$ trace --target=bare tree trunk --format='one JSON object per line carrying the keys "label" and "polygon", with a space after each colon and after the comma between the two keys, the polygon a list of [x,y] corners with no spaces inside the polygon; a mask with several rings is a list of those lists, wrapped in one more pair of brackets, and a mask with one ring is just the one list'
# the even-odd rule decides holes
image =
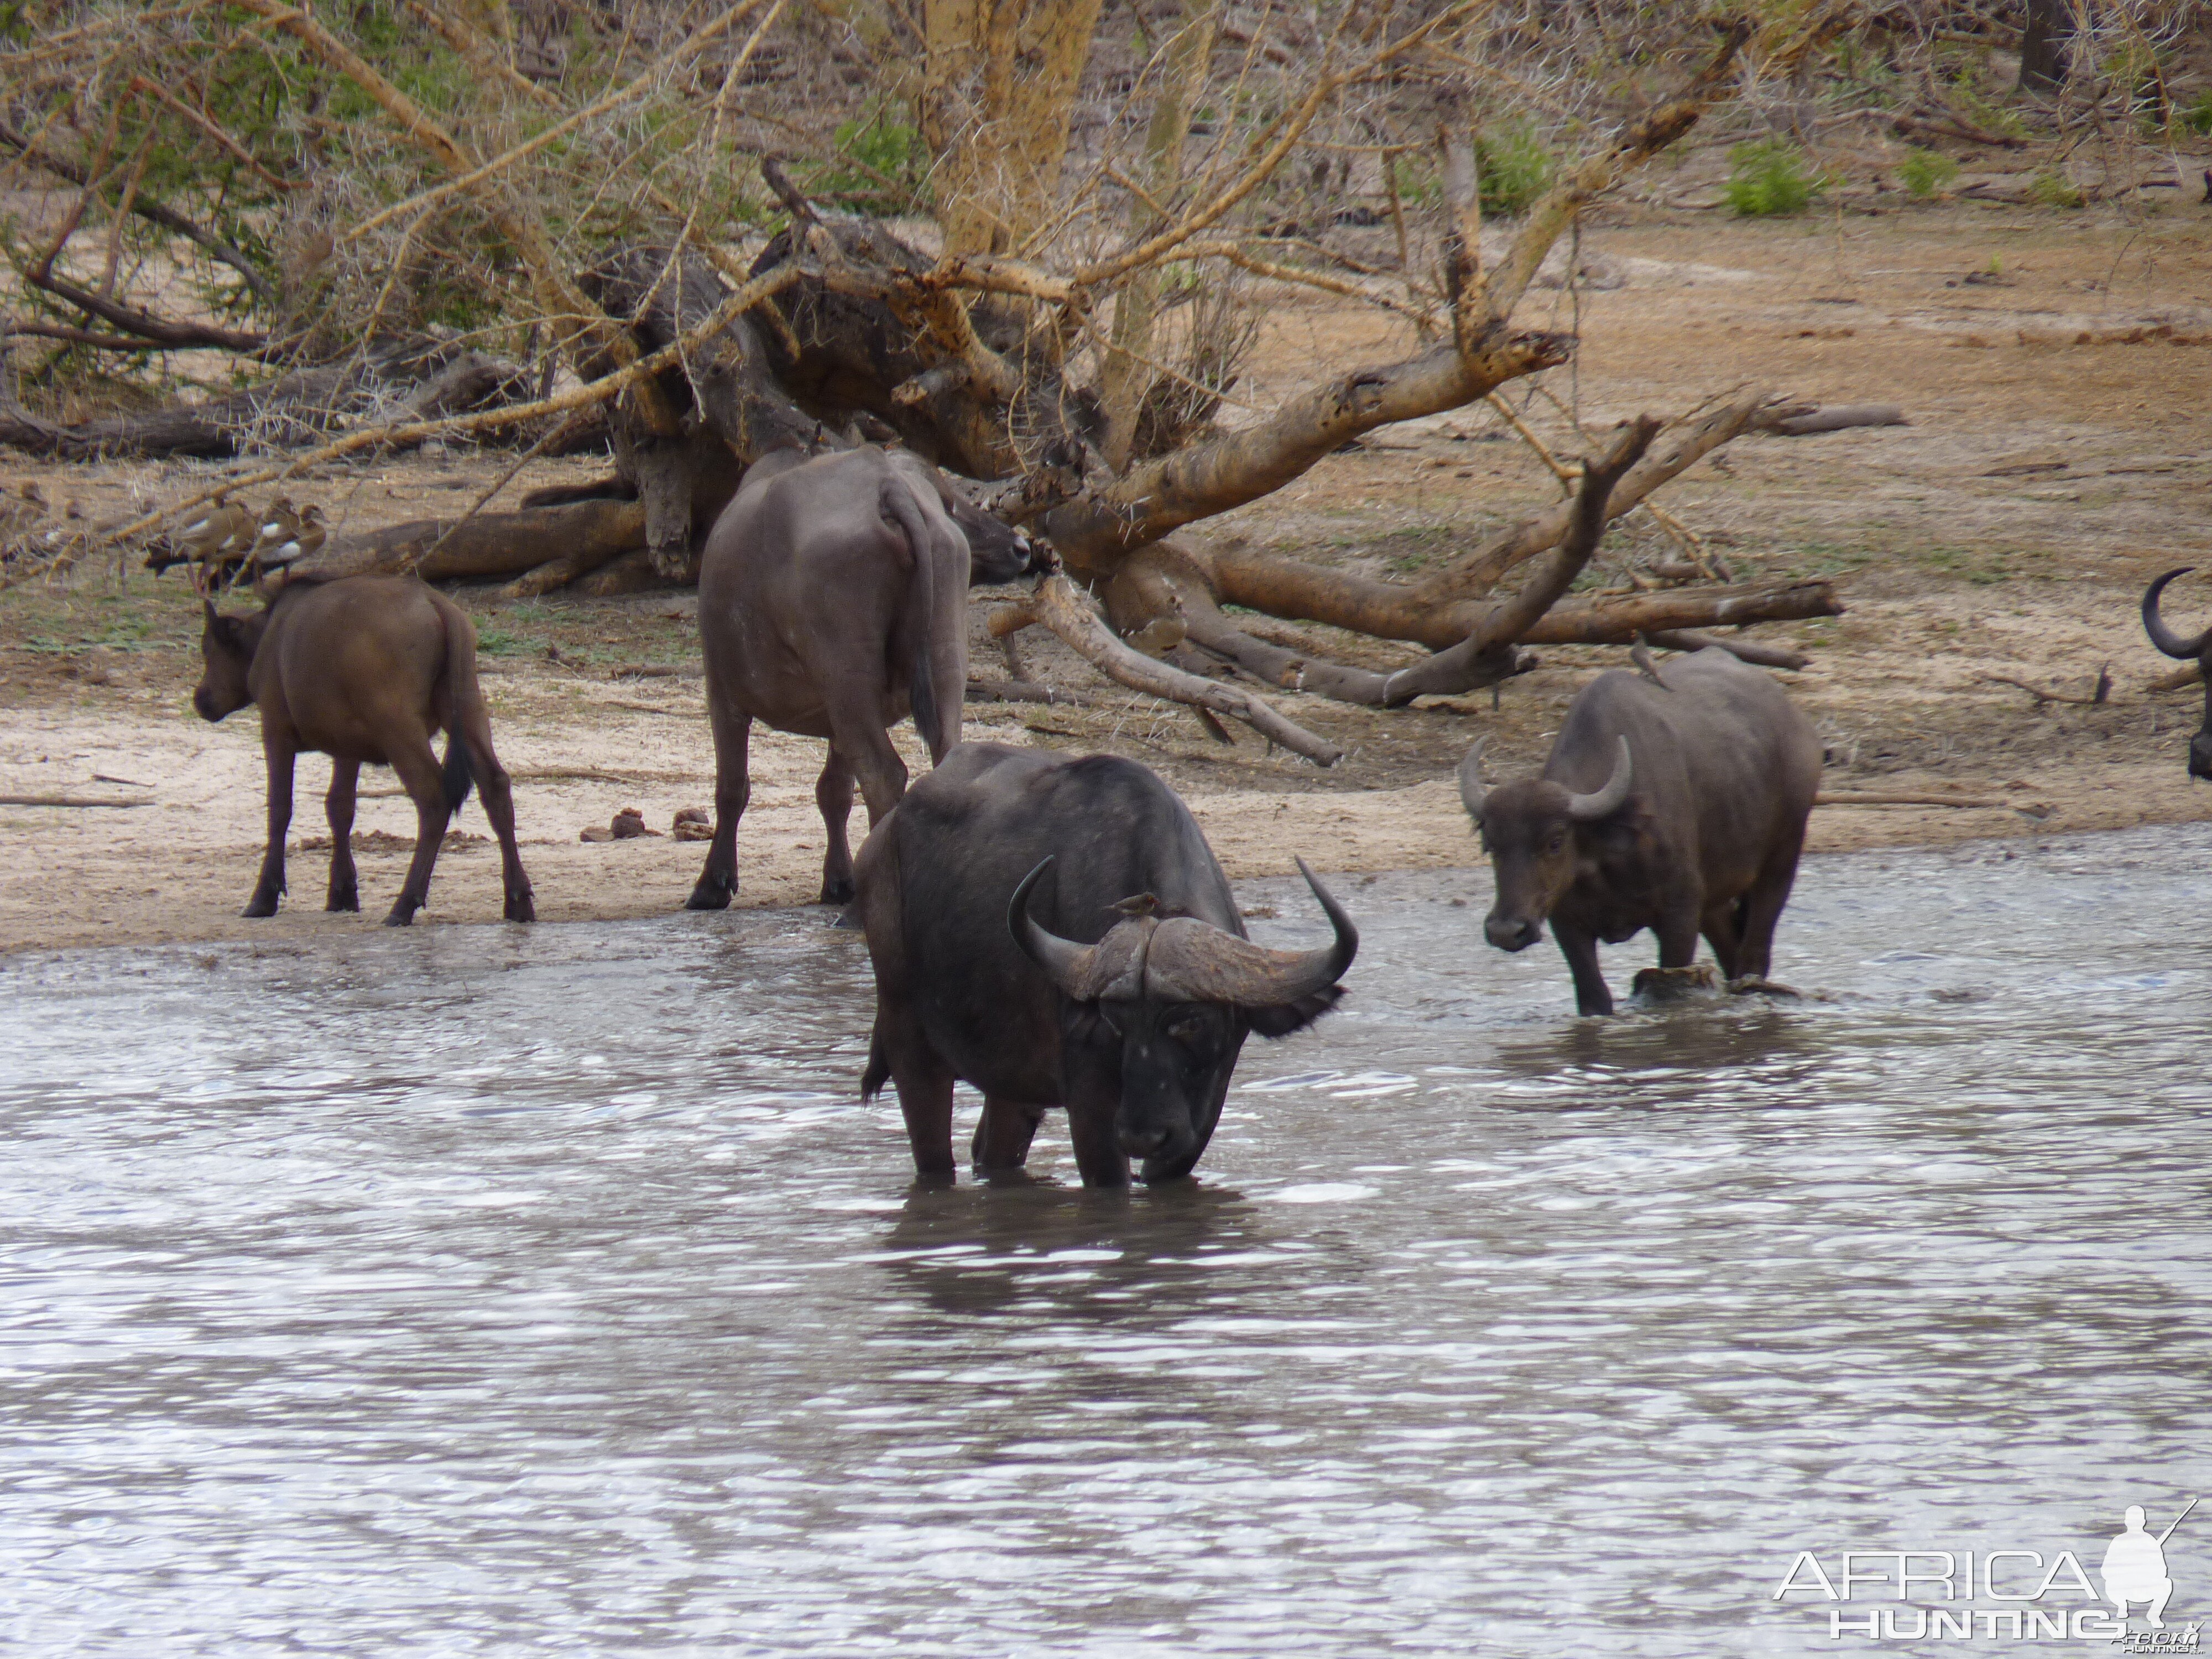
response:
{"label": "bare tree trunk", "polygon": [[645,544],[646,508],[640,501],[599,499],[515,513],[479,514],[461,520],[413,520],[357,537],[334,537],[313,556],[290,568],[291,579],[326,580],[351,575],[411,570],[427,580],[518,576],[538,571],[557,560],[574,561],[579,569],[589,569]]}
{"label": "bare tree trunk", "polygon": [[[1218,0],[1188,0],[1182,27],[1166,48],[1162,84],[1147,131],[1145,146],[1146,186],[1154,204],[1171,201],[1182,182],[1183,153],[1195,100],[1203,87],[1215,40]],[[1107,465],[1117,472],[1127,465],[1136,430],[1138,407],[1150,373],[1141,360],[1150,357],[1159,287],[1158,270],[1148,267],[1131,274],[1115,297],[1112,344],[1101,368],[1099,390],[1105,434],[1103,447]],[[1160,228],[1156,211],[1132,196],[1131,236],[1135,242]]]}
{"label": "bare tree trunk", "polygon": [[947,253],[955,255],[1008,252],[1024,237],[1051,223],[1078,83],[1088,58],[1101,0],[925,0],[923,24],[927,53],[920,100],[922,134],[936,159],[936,197]]}

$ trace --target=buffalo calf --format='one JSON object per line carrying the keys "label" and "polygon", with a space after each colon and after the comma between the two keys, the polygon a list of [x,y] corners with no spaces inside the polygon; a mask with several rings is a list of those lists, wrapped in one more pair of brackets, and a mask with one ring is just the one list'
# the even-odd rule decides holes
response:
{"label": "buffalo calf", "polygon": [[1491,945],[1515,952],[1539,941],[1547,919],[1570,969],[1581,1014],[1610,1014],[1614,1005],[1598,964],[1597,942],[1621,943],[1647,927],[1656,934],[1662,969],[1690,967],[1701,931],[1729,981],[1760,984],[1770,969],[1773,933],[1792,885],[1821,770],[1822,744],[1808,723],[1768,674],[1713,647],[1639,675],[1614,670],[1599,677],[1571,702],[1540,778],[1485,787],[1479,743],[1460,768],[1463,802],[1492,858],[1498,893],[1484,928]]}
{"label": "buffalo calf", "polygon": [[967,672],[967,591],[971,583],[1005,582],[1037,568],[1042,556],[1032,542],[956,495],[933,468],[908,453],[866,447],[809,459],[797,451],[774,452],[754,465],[709,534],[702,555],[698,616],[716,761],[714,838],[687,908],[722,909],[738,889],[736,834],[749,798],[749,741],[756,718],[780,731],[827,738],[830,748],[815,792],[827,835],[821,902],[842,904],[853,896],[853,863],[846,833],[856,778],[873,824],[889,812],[904,791],[908,773],[887,733],[909,711],[935,762],[959,740]]}
{"label": "buffalo calf", "polygon": [[[202,649],[205,672],[192,698],[196,713],[214,722],[252,702],[260,712],[268,785],[268,839],[258,879],[245,915],[273,915],[285,890],[285,839],[292,812],[295,757],[303,750],[329,754],[334,764],[326,807],[332,843],[326,910],[359,910],[357,874],[349,843],[361,764],[391,765],[417,809],[419,838],[402,889],[386,925],[406,926],[423,904],[445,830],[475,781],[501,845],[507,920],[534,921],[532,893],[516,844],[509,779],[495,754],[487,709],[476,678],[474,628],[453,601],[412,577],[358,576],[326,582],[290,582],[258,616],[227,616],[206,601]],[[442,728],[450,737],[442,769],[430,740]]]}
{"label": "buffalo calf", "polygon": [[1267,950],[1249,943],[1224,876],[1188,808],[1158,776],[1133,762],[1103,755],[1073,759],[980,742],[959,745],[908,793],[861,849],[858,902],[878,994],[863,1094],[895,1084],[919,1173],[951,1175],[953,1082],[965,1079],[986,1097],[972,1158],[985,1172],[1020,1168],[1046,1109],[1066,1107],[1078,1168],[1086,1186],[1126,1185],[1133,1158],[1148,1182],[1183,1176],[1196,1164],[1217,1124],[1241,1048],[1250,1032],[1277,1038],[1304,1027],[1335,1005],[1358,942],[1352,922],[1310,871],[1300,866],[1335,935],[1331,945],[1304,951]]}

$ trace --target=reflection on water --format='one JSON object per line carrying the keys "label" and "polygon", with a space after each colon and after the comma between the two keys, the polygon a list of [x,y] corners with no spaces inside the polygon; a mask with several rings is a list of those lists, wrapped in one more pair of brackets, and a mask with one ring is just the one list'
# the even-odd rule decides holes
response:
{"label": "reflection on water", "polygon": [[[871,999],[863,948],[809,912],[530,930],[432,929],[303,947],[80,953],[0,966],[0,1633],[27,1653],[1446,1654],[1568,1650],[1674,1656],[1832,1651],[1824,1615],[1770,1597],[1799,1548],[2074,1548],[2094,1566],[2121,1508],[2212,1487],[2212,1227],[2205,1171],[2212,833],[2197,828],[2005,848],[1809,860],[1777,956],[1802,1002],[1718,1001],[1582,1022],[1554,951],[1506,958],[1480,944],[1484,875],[1393,876],[1346,891],[1365,939],[1346,1011],[1283,1045],[1253,1044],[1198,1182],[1123,1194],[1081,1192],[1055,1119],[1028,1179],[915,1192],[895,1107],[854,1100]],[[2212,1608],[2212,1534],[2168,1543],[2178,1614]],[[1308,937],[1287,884],[1256,884],[1289,918],[1259,929],[1273,943]],[[1649,957],[1641,944],[1609,953],[1616,982]]]}

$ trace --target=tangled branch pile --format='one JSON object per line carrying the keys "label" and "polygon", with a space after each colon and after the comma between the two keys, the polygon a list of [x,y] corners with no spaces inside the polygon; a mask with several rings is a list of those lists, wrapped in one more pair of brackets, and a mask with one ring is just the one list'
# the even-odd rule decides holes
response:
{"label": "tangled branch pile", "polygon": [[[1476,403],[1570,359],[1572,337],[1516,325],[1515,311],[1577,216],[1698,127],[1809,134],[1851,99],[1900,123],[1990,119],[1949,98],[1943,41],[2010,45],[2039,6],[1749,0],[1733,19],[1517,0],[1187,0],[1161,9],[1127,0],[366,0],[340,14],[267,0],[35,1],[7,12],[0,148],[22,190],[0,226],[11,271],[0,441],[55,456],[275,457],[223,481],[229,491],[437,435],[512,445],[529,457],[608,446],[616,476],[596,491],[329,542],[321,566],[514,578],[514,592],[689,580],[702,535],[754,457],[780,445],[899,441],[972,481],[1005,516],[1037,524],[1165,673],[1249,678],[1371,704],[1487,684],[1525,665],[1520,645],[1833,613],[1823,584],[1729,584],[1685,532],[1687,581],[1646,592],[1562,601],[1605,525],[1720,444],[1789,414],[1740,395],[1640,434],[1632,454],[1600,434],[1583,465],[1544,455],[1577,494],[1414,585],[1378,581],[1275,556],[1179,548],[1175,531],[1267,495],[1369,429]],[[1271,409],[1239,397],[1245,359],[1269,295],[1313,290],[1388,314],[1403,346],[1395,361],[1334,368]],[[2076,114],[2143,95],[2131,40],[2155,69],[2166,14],[2148,0],[2098,0],[2064,33],[2056,81]],[[1432,647],[1435,659],[1390,677],[1317,660],[1232,625],[1224,605]],[[1000,623],[1086,630],[1043,600]],[[1121,678],[1135,672],[1093,641],[1089,654]]]}

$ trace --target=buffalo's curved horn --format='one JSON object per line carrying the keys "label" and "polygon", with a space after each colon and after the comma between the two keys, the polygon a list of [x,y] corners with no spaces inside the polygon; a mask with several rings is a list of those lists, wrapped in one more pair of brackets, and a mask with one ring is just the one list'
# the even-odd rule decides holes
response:
{"label": "buffalo's curved horn", "polygon": [[2167,629],[2160,614],[2160,598],[2164,588],[2174,579],[2189,572],[2194,567],[2179,567],[2162,574],[2151,583],[2142,601],[2142,620],[2150,641],[2162,653],[2176,659],[2197,659],[2212,642],[2212,627],[2191,641],[2185,641]]}
{"label": "buffalo's curved horn", "polygon": [[1619,754],[1610,777],[1601,790],[1593,793],[1570,793],[1568,810],[1571,817],[1579,822],[1591,822],[1602,819],[1619,811],[1626,800],[1632,781],[1632,759],[1628,738],[1624,735],[1619,738]]}
{"label": "buffalo's curved horn", "polygon": [[1331,922],[1335,935],[1331,945],[1305,951],[1272,951],[1194,918],[1175,918],[1160,925],[1146,960],[1145,988],[1149,994],[1168,1000],[1228,1003],[1249,1008],[1282,1006],[1316,994],[1340,981],[1356,957],[1359,934],[1348,915],[1301,857],[1297,866]]}
{"label": "buffalo's curved horn", "polygon": [[1064,994],[1079,997],[1089,979],[1095,949],[1062,938],[1040,927],[1029,914],[1030,892],[1056,859],[1048,854],[1023,878],[1012,895],[1008,915],[1009,928],[1017,945]]}
{"label": "buffalo's curved horn", "polygon": [[1486,789],[1482,770],[1482,757],[1488,739],[1486,735],[1476,741],[1461,763],[1457,773],[1461,798],[1469,817],[1479,823]]}

